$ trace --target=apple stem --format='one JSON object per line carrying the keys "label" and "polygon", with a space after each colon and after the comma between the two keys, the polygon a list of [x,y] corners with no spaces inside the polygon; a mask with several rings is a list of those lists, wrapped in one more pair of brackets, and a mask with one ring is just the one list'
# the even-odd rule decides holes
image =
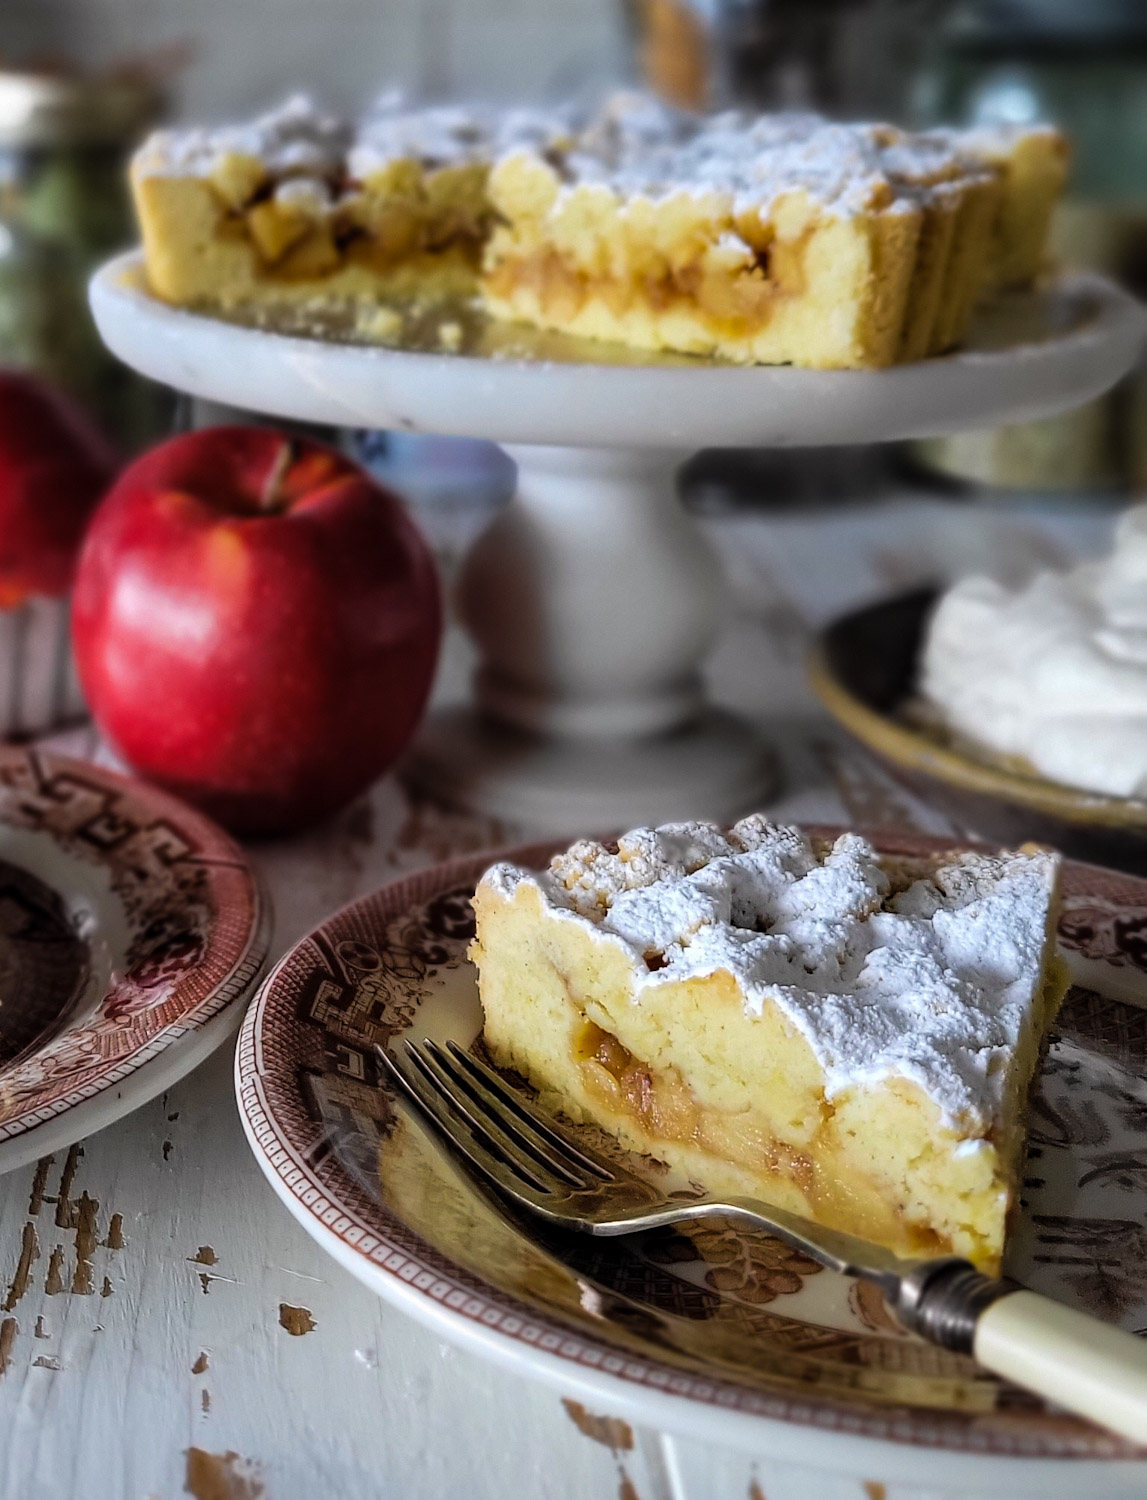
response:
{"label": "apple stem", "polygon": [[288,439],[283,442],[269,471],[260,498],[260,508],[264,511],[276,511],[281,509],[281,493],[282,483],[295,458],[294,443]]}

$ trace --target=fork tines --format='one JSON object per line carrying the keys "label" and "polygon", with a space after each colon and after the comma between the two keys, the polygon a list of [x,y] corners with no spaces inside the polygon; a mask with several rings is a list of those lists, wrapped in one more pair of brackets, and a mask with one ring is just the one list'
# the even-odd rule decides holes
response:
{"label": "fork tines", "polygon": [[381,1047],[375,1048],[387,1074],[414,1103],[445,1138],[496,1185],[516,1195],[525,1190],[548,1197],[592,1190],[614,1180],[617,1175],[605,1160],[575,1144],[536,1111],[493,1070],[451,1040],[444,1045],[428,1039],[418,1042],[403,1038],[392,1053]]}

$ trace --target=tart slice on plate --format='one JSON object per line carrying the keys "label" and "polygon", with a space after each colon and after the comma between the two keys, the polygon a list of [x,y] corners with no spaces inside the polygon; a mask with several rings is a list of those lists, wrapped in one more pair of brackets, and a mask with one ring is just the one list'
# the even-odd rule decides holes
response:
{"label": "tart slice on plate", "polygon": [[524,1074],[550,1106],[577,1122],[591,1122],[716,1192],[752,1195],[907,1254],[959,1254],[993,1271],[999,1264],[1022,1156],[1025,1100],[1046,1033],[1068,988],[1067,969],[1054,949],[1059,900],[1059,858],[1034,846],[996,855],[958,850],[914,860],[884,856],[858,834],[825,841],[754,815],[727,831],[703,822],[635,830],[612,846],[579,841],[541,873],[503,863],[486,872],[474,895],[477,932],[471,955],[479,969],[485,1044],[496,1062]]}

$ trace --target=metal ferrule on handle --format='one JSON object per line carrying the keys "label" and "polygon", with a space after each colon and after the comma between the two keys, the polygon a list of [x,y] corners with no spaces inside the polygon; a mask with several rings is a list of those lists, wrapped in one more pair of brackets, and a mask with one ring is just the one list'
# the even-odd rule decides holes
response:
{"label": "metal ferrule on handle", "polygon": [[1015,1283],[986,1276],[967,1261],[959,1258],[943,1258],[922,1264],[901,1279],[895,1300],[895,1312],[904,1326],[928,1340],[954,1352],[968,1354],[973,1352],[976,1328],[981,1314],[993,1302],[1017,1290]]}
{"label": "metal ferrule on handle", "polygon": [[1141,1445],[1147,1445],[1147,1343],[1129,1333],[1008,1282],[986,1277],[965,1260],[947,1259],[923,1264],[902,1278],[894,1304],[903,1325],[944,1348],[973,1356],[980,1365]]}

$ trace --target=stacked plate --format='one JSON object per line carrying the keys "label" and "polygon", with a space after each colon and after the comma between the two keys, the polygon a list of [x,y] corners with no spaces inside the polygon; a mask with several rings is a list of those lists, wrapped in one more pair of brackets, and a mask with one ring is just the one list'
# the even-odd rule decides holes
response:
{"label": "stacked plate", "polygon": [[251,868],[238,846],[215,825],[167,795],[93,766],[31,749],[0,747],[0,1162],[1,1173],[43,1156],[130,1112],[194,1068],[233,1033],[267,952],[270,915]]}

